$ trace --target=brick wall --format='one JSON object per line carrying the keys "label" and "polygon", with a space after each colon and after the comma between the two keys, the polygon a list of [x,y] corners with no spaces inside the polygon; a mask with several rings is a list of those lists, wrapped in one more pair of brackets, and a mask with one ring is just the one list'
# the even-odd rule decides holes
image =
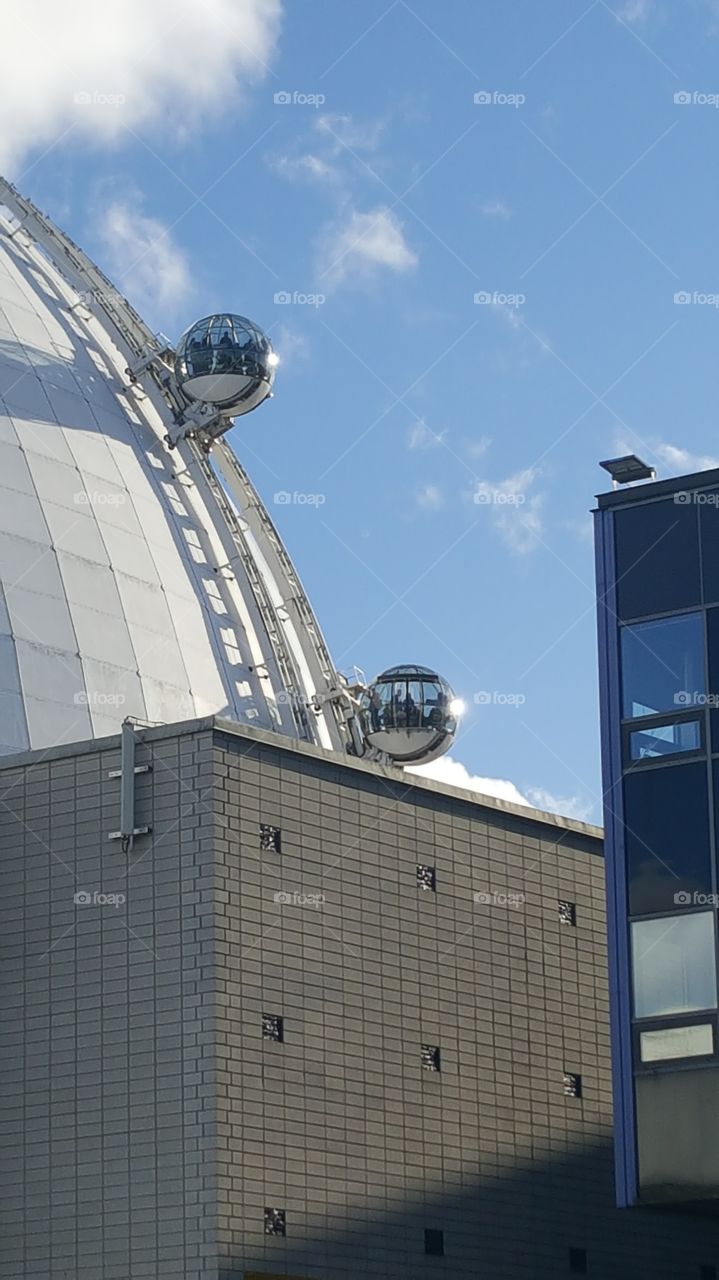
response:
{"label": "brick wall", "polygon": [[[62,748],[6,761],[0,775],[0,1280],[228,1280],[269,1275],[318,1280],[413,1280],[428,1275],[555,1280],[586,1259],[588,1275],[613,1280],[700,1280],[702,1266],[719,1265],[718,1223],[656,1211],[618,1212],[613,1207],[608,1029],[601,848],[593,833],[576,825],[536,819],[373,769],[207,722],[143,732],[136,762],[153,766],[137,778],[136,823],[154,828],[127,856],[107,835],[119,825],[118,742]],[[267,1207],[286,1213],[286,1236],[264,1234]],[[260,849],[260,824],[281,829],[281,852]],[[262,1038],[262,1014],[282,1017],[282,1042]],[[443,1232],[444,1258],[425,1254],[425,1230]],[[436,892],[417,886],[417,863],[436,869]],[[440,1048],[439,1072],[422,1067],[422,1046]],[[581,1098],[564,1095],[564,1072],[581,1075]],[[576,904],[576,925],[560,922],[558,900]],[[77,893],[125,896],[125,901],[74,902]]]}

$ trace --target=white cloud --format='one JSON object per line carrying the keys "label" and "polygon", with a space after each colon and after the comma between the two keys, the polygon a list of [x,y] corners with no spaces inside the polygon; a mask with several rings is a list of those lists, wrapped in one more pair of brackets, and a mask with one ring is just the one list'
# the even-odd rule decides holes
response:
{"label": "white cloud", "polygon": [[283,324],[279,324],[269,335],[283,368],[289,364],[293,365],[300,362],[306,358],[310,350],[310,342],[306,336],[291,329]]}
{"label": "white cloud", "polygon": [[321,280],[328,286],[336,286],[343,283],[363,284],[371,281],[384,271],[403,273],[413,268],[418,262],[417,256],[407,244],[402,226],[395,214],[388,207],[379,207],[371,211],[361,212],[351,208],[336,222],[325,229],[320,241],[320,262]]}
{"label": "white cloud", "polygon": [[577,796],[558,797],[548,790],[538,787],[529,787],[528,791],[529,801],[533,806],[547,812],[554,813],[583,822],[588,822],[595,806],[592,799],[583,799]]}
{"label": "white cloud", "polygon": [[114,201],[100,216],[99,233],[106,250],[108,269],[118,288],[140,307],[171,313],[187,302],[192,296],[194,288],[192,271],[185,253],[175,242],[163,223],[140,212],[135,200],[126,202]]}
{"label": "white cloud", "polygon": [[580,800],[577,796],[557,797],[545,789],[537,787],[527,788],[527,795],[523,794],[513,782],[504,779],[487,777],[471,774],[463,764],[450,756],[444,756],[426,765],[407,766],[407,771],[441,783],[462,788],[529,808],[534,808],[582,821],[588,821],[594,802]]}
{"label": "white cloud", "polygon": [[642,24],[646,22],[652,11],[654,6],[654,0],[626,0],[616,12],[618,17],[629,24]]}
{"label": "white cloud", "polygon": [[270,167],[281,176],[290,180],[297,179],[326,183],[336,183],[340,181],[340,176],[336,168],[321,157],[312,153],[305,153],[297,156],[282,155],[270,158],[268,162]]}
{"label": "white cloud", "polygon": [[489,778],[471,774],[463,764],[449,756],[444,756],[428,764],[416,766],[407,766],[407,771],[449,785],[460,787],[527,807],[533,807],[531,801],[525,798],[512,781],[495,778]]}
{"label": "white cloud", "polygon": [[441,489],[437,486],[432,484],[428,484],[416,494],[416,501],[420,508],[427,511],[436,511],[442,508],[444,504],[444,497]]}
{"label": "white cloud", "polygon": [[710,455],[703,455],[695,454],[683,448],[675,446],[669,443],[661,443],[656,446],[656,453],[670,470],[677,475],[711,469],[719,467],[719,459],[715,458]]}
{"label": "white cloud", "polygon": [[449,429],[445,428],[439,432],[435,432],[422,420],[417,420],[411,427],[408,434],[408,447],[412,450],[424,450],[440,446],[444,441]]}
{"label": "white cloud", "polygon": [[468,455],[476,459],[482,457],[490,447],[492,442],[491,438],[487,436],[483,436],[476,440],[469,441],[467,445],[467,451]]}
{"label": "white cloud", "polygon": [[362,151],[374,151],[381,141],[385,126],[383,121],[367,121],[359,123],[348,115],[324,114],[315,121],[315,128],[328,142],[333,154],[340,154],[343,150]]}
{"label": "white cloud", "polygon": [[482,213],[486,216],[506,220],[512,217],[514,212],[505,202],[499,199],[485,201],[480,207]]}
{"label": "white cloud", "polygon": [[162,0],[68,0],[37,3],[32,0],[4,0],[0,52],[0,118],[13,125],[3,130],[0,146],[0,166],[9,172],[35,147],[48,147],[69,129],[103,144],[124,138],[124,130],[157,123],[180,138],[195,131],[209,116],[225,117],[248,82],[263,78],[277,38],[282,0],[207,0],[194,4]]}
{"label": "white cloud", "polygon": [[540,493],[531,494],[530,490],[540,474],[536,468],[527,468],[499,482],[480,481],[474,493],[474,501],[480,509],[484,507],[490,513],[494,525],[506,546],[513,554],[524,555],[536,549],[539,544],[538,539],[543,530],[542,513],[544,495]]}

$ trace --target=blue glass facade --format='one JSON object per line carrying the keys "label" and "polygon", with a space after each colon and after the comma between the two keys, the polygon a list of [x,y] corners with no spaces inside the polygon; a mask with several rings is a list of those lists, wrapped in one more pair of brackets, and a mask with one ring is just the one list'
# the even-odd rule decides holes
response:
{"label": "blue glass facade", "polygon": [[716,1209],[719,1198],[719,1063],[717,1031],[718,950],[717,945],[719,782],[719,471],[602,494],[596,514],[599,649],[618,1204],[686,1202]]}

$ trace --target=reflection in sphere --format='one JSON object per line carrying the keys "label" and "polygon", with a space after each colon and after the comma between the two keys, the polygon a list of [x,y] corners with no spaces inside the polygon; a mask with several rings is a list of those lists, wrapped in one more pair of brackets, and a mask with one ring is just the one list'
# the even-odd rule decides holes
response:
{"label": "reflection in sphere", "polygon": [[179,384],[189,397],[232,412],[236,416],[253,410],[270,394],[277,358],[266,335],[248,319],[237,315],[223,314],[207,317],[190,326],[181,337],[175,355],[175,371]]}
{"label": "reflection in sphere", "polygon": [[379,675],[368,687],[361,698],[360,711],[363,733],[370,746],[389,755],[398,764],[411,764],[431,761],[441,755],[449,748],[456,732],[458,703],[448,683],[431,669],[414,665],[405,665],[392,668]]}

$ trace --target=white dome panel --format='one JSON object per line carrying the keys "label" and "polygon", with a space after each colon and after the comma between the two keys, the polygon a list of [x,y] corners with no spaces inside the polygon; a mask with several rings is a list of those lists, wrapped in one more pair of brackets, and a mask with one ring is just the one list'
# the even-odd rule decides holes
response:
{"label": "white dome panel", "polygon": [[0,442],[0,475],[7,488],[29,494],[35,494],[35,488],[25,456],[18,444],[14,445]]}
{"label": "white dome panel", "polygon": [[129,716],[148,719],[147,700],[144,694],[144,686],[136,672],[85,657],[83,661],[84,681],[84,697],[92,720],[96,714],[105,720],[110,719],[118,726]]}
{"label": "white dome panel", "polygon": [[43,511],[56,551],[64,551],[70,555],[92,561],[97,564],[109,565],[110,559],[103,536],[88,507],[79,507],[73,510],[46,502],[43,506]]}
{"label": "white dome panel", "polygon": [[[19,417],[5,419],[7,426],[12,432],[12,436],[28,454],[38,454],[69,466],[75,465],[75,461],[67,445],[63,432],[55,422],[26,419]],[[0,417],[0,434],[2,434],[3,419]]]}
{"label": "white dome panel", "polygon": [[42,644],[44,635],[52,634],[55,647],[74,654],[77,649],[75,633],[66,600],[25,590],[22,586],[15,587],[8,585],[5,590],[6,604],[15,637]]}
{"label": "white dome panel", "polygon": [[78,650],[86,661],[88,657],[114,666],[136,672],[138,663],[128,627],[124,619],[103,614],[90,606],[73,602],[72,615]]}
{"label": "white dome panel", "polygon": [[12,537],[46,545],[50,545],[50,534],[42,512],[42,508],[36,494],[26,494],[6,487],[0,507],[0,532],[9,533]]}
{"label": "white dome panel", "polygon": [[28,454],[28,463],[39,499],[41,503],[50,502],[67,508],[81,515],[85,514],[85,490],[82,476],[76,467],[59,463],[56,459],[47,458],[37,454]]}
{"label": "white dome panel", "polygon": [[[64,589],[55,557],[48,553],[48,546],[29,541],[10,534],[0,532],[0,584],[21,584],[26,589],[49,595],[64,597]],[[0,488],[0,496],[5,496]]]}
{"label": "white dome panel", "polygon": [[63,552],[58,552],[58,560],[68,601],[72,604],[89,604],[100,613],[116,618],[124,617],[115,575],[110,568]]}
{"label": "white dome panel", "polygon": [[23,699],[20,692],[10,692],[0,690],[0,753],[4,754],[26,750],[28,746],[27,726]]}
{"label": "white dome panel", "polygon": [[146,541],[141,538],[109,524],[102,528],[102,535],[113,569],[117,571],[137,578],[159,589],[160,582],[153,555]]}

